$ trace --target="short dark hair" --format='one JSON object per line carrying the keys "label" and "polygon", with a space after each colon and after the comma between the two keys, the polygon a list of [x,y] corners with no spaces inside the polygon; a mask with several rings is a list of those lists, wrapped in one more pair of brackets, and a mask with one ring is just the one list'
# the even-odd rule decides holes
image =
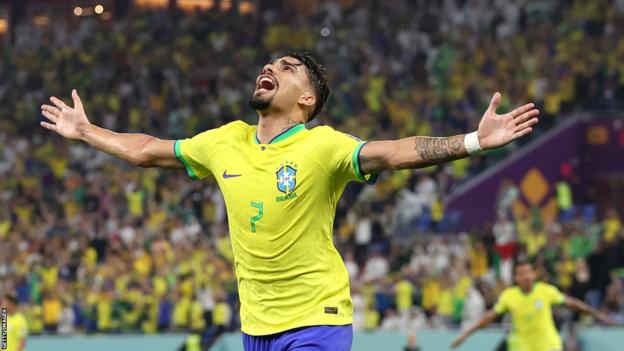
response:
{"label": "short dark hair", "polygon": [[316,99],[315,105],[312,113],[308,121],[308,122],[315,118],[322,110],[331,92],[328,84],[326,67],[318,63],[308,52],[288,51],[283,51],[276,56],[276,60],[285,57],[292,57],[300,61],[307,69],[309,79],[315,91]]}
{"label": "short dark hair", "polygon": [[514,265],[514,273],[516,272],[519,267],[527,265],[533,268],[533,266],[532,262],[525,258],[521,258],[516,261]]}
{"label": "short dark hair", "polygon": [[17,296],[14,292],[8,291],[6,293],[5,291],[4,297],[5,299],[14,304],[18,304],[19,300]]}

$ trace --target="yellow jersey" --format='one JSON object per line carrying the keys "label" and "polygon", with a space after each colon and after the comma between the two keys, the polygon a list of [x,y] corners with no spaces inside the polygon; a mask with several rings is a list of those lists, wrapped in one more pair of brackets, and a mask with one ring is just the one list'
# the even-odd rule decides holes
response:
{"label": "yellow jersey", "polygon": [[336,205],[347,183],[353,180],[374,182],[375,176],[364,176],[359,169],[359,152],[365,142],[323,125],[309,130],[302,124],[290,128],[266,144],[260,144],[256,136],[256,126],[240,121],[236,121],[205,132],[192,138],[175,141],[175,153],[193,179],[201,179],[211,174],[215,177],[225,199],[241,306],[240,310],[242,331],[250,335],[266,335],[304,326],[321,325],[344,325],[352,323],[352,307],[348,275],[341,257],[333,244],[332,233]]}
{"label": "yellow jersey", "polygon": [[28,324],[26,319],[22,313],[17,313],[13,314],[9,314],[7,321],[7,332],[6,351],[13,351],[20,350],[20,346],[27,336],[28,334]]}
{"label": "yellow jersey", "polygon": [[551,306],[565,303],[565,296],[554,286],[548,284],[537,282],[534,286],[531,292],[528,294],[523,293],[519,287],[513,287],[505,289],[494,307],[494,311],[498,314],[510,313],[512,321],[512,333],[516,336],[517,351],[547,351],[562,350],[562,341],[554,324]]}
{"label": "yellow jersey", "polygon": [[402,312],[407,311],[412,307],[413,301],[412,297],[414,290],[413,284],[409,281],[404,279],[396,284],[396,290],[395,303],[398,310]]}

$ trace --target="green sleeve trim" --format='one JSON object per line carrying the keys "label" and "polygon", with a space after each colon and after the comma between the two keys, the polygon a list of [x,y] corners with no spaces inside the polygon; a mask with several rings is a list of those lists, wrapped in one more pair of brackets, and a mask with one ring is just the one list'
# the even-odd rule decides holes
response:
{"label": "green sleeve trim", "polygon": [[361,171],[360,164],[360,152],[363,146],[369,142],[361,142],[355,149],[352,154],[352,161],[354,172],[359,180],[368,184],[374,184],[377,179],[377,174],[372,174],[368,175],[368,179]]}
{"label": "green sleeve trim", "polygon": [[174,144],[174,151],[176,156],[182,163],[185,167],[186,171],[190,178],[194,180],[200,180],[197,176],[194,171],[190,165],[185,159],[182,154],[180,146],[181,140],[177,140]]}
{"label": "green sleeve trim", "polygon": [[495,306],[493,309],[494,311],[497,315],[501,315],[506,314],[506,309],[501,307]]}
{"label": "green sleeve trim", "polygon": [[561,293],[557,288],[557,291],[559,295],[559,297],[555,304],[559,305],[564,304],[566,302],[566,298],[565,294]]}

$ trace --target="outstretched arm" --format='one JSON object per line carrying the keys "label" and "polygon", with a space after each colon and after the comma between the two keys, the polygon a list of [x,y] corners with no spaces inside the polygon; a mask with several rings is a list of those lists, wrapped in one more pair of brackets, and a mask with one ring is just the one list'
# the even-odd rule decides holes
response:
{"label": "outstretched arm", "polygon": [[613,325],[617,323],[612,320],[609,316],[604,313],[599,311],[580,300],[566,295],[565,300],[565,305],[570,308],[574,308],[575,309],[589,314],[593,316],[598,320],[607,325]]}
{"label": "outstretched arm", "polygon": [[500,102],[501,97],[499,93],[495,93],[488,108],[480,121],[477,134],[472,134],[467,136],[463,134],[449,137],[434,137],[416,136],[398,140],[380,141],[367,143],[362,149],[360,155],[360,165],[363,173],[376,173],[383,170],[389,170],[419,168],[437,164],[469,156],[466,145],[473,146],[477,140],[476,147],[485,150],[501,147],[531,132],[533,127],[538,121],[539,110],[535,109],[533,103],[526,104],[508,113],[500,115],[496,114],[496,110]]}
{"label": "outstretched arm", "polygon": [[89,122],[80,98],[75,90],[72,90],[72,97],[74,105],[73,109],[56,97],[49,98],[54,106],[45,104],[41,107],[42,113],[50,122],[44,121],[40,123],[42,127],[53,131],[66,138],[74,140],[81,140],[98,149],[137,166],[148,167],[183,168],[183,164],[177,159],[174,150],[174,140],[162,140],[148,135],[142,134],[117,133],[97,126]]}
{"label": "outstretched arm", "polygon": [[493,310],[489,310],[473,325],[463,332],[460,336],[455,339],[451,345],[451,348],[455,348],[462,344],[469,336],[480,329],[485,327],[491,323],[495,321],[498,316]]}

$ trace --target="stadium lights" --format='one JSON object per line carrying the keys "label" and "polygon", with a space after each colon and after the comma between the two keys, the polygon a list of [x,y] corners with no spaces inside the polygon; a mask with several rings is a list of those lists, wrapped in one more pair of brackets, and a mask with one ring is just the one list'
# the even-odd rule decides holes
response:
{"label": "stadium lights", "polygon": [[222,0],[221,5],[221,10],[226,11],[230,10],[232,7],[232,1],[230,0]]}
{"label": "stadium lights", "polygon": [[251,2],[249,1],[241,1],[239,4],[239,12],[243,14],[247,14],[251,12],[253,10],[253,6]]}
{"label": "stadium lights", "polygon": [[[134,4],[139,7],[154,8],[166,8],[168,5],[168,0],[134,0]],[[179,0],[178,3],[180,2]]]}
{"label": "stadium lights", "polygon": [[[215,4],[214,0],[178,0],[177,2],[177,6],[181,9],[185,11],[194,11],[195,9],[208,10],[212,8]],[[230,5],[231,7],[231,2]]]}
{"label": "stadium lights", "polygon": [[[214,0],[177,0],[176,4],[178,8],[184,11],[191,12],[197,10],[209,10],[214,8],[218,3]],[[151,8],[166,8],[169,4],[169,0],[134,0],[134,5],[138,7]],[[239,0],[238,5],[238,9],[243,15],[251,12],[256,8],[252,1],[248,0]],[[221,0],[219,8],[222,11],[228,11],[232,9],[235,3],[233,0]]]}
{"label": "stadium lights", "polygon": [[99,4],[98,4],[94,7],[79,7],[79,6],[74,8],[73,12],[75,16],[91,16],[95,14],[105,16],[105,9],[103,5]]}
{"label": "stadium lights", "polygon": [[50,18],[46,16],[38,15],[40,16],[35,16],[33,19],[33,23],[36,25],[41,26],[45,26],[49,25],[50,21]]}

